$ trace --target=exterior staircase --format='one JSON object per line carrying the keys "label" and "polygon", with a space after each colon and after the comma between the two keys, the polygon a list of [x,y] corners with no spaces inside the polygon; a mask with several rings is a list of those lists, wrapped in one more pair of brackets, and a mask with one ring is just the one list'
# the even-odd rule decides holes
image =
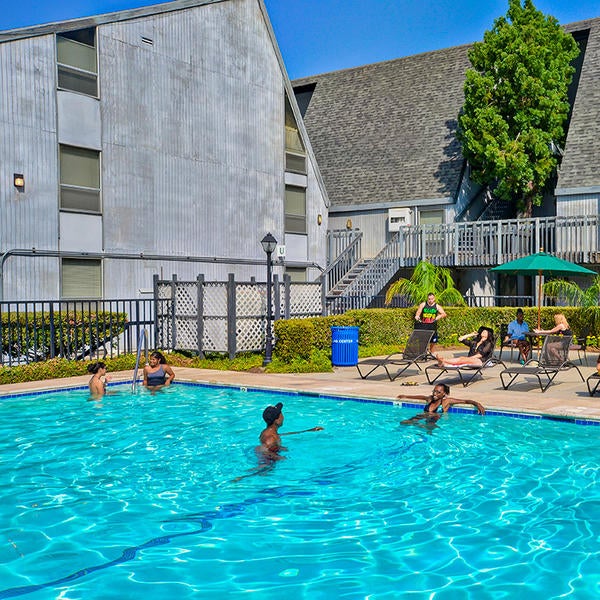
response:
{"label": "exterior staircase", "polygon": [[337,294],[332,294],[333,288],[327,295],[327,305],[329,314],[342,313],[351,309],[367,308],[376,296],[382,291],[399,269],[400,263],[398,256],[398,243],[399,236],[397,232],[374,259],[359,261],[352,270],[352,276],[343,278],[344,285],[339,289],[336,285]]}
{"label": "exterior staircase", "polygon": [[335,286],[327,292],[327,298],[332,300],[338,297],[345,295],[346,291],[360,275],[369,265],[372,261],[372,259],[364,259],[357,262]]}

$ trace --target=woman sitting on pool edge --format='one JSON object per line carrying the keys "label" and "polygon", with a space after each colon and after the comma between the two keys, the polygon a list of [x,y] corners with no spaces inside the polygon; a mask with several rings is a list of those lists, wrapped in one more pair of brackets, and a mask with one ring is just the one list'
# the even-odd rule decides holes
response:
{"label": "woman sitting on pool edge", "polygon": [[149,356],[149,364],[145,366],[143,372],[144,376],[143,385],[153,391],[160,389],[165,386],[169,386],[175,377],[175,375],[172,369],[167,363],[165,358],[160,352],[156,351]]}
{"label": "woman sitting on pool edge", "polygon": [[91,399],[96,400],[102,398],[106,392],[106,386],[109,379],[105,363],[101,362],[96,362],[88,365],[87,369],[89,373],[92,373],[92,377],[89,382],[89,387]]}
{"label": "woman sitting on pool edge", "polygon": [[[458,338],[458,341],[462,342],[470,347],[467,357],[447,358],[437,355],[436,358],[440,367],[465,366],[470,366],[481,367],[492,357],[494,348],[494,340],[493,331],[487,327],[480,327],[478,331],[466,334]],[[474,337],[473,341],[469,340]]]}

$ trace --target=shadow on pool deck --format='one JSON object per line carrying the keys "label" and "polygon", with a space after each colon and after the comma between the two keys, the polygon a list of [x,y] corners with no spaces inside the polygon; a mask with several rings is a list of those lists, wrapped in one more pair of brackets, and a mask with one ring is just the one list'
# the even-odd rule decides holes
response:
{"label": "shadow on pool deck", "polygon": [[[335,367],[333,373],[285,374],[273,374],[182,368],[174,367],[177,381],[185,381],[258,388],[284,390],[384,400],[394,399],[398,394],[425,395],[430,393],[433,386],[428,384],[424,372],[412,369],[403,377],[391,383],[384,372],[362,381],[355,367]],[[545,393],[541,392],[536,377],[520,376],[509,390],[503,390],[499,376],[502,366],[485,370],[483,379],[478,379],[464,389],[456,375],[442,376],[437,382],[447,383],[451,388],[452,397],[476,400],[489,409],[573,417],[600,420],[600,393],[590,398],[585,382],[581,381],[575,369],[560,373]],[[0,385],[0,396],[22,392],[86,385],[89,379],[88,375],[71,378],[4,385]],[[113,382],[132,380],[132,370],[111,374]],[[579,367],[585,379],[595,372],[595,368],[583,365]],[[414,382],[418,385],[402,385]]]}

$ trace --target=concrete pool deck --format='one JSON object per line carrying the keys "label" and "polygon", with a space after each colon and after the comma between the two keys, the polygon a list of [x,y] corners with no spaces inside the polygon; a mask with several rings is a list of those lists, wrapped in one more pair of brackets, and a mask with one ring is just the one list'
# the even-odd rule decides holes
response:
{"label": "concrete pool deck", "polygon": [[[394,382],[390,382],[382,369],[366,380],[361,379],[355,367],[335,367],[332,373],[272,374],[261,372],[242,372],[174,367],[177,381],[198,382],[208,384],[238,386],[263,389],[268,389],[384,400],[393,400],[398,394],[425,395],[431,393],[432,385],[428,384],[424,372],[412,368]],[[514,382],[509,390],[503,390],[499,376],[502,366],[485,369],[483,379],[478,378],[466,388],[461,385],[458,377],[450,373],[441,377],[436,383],[447,383],[451,388],[451,397],[477,400],[488,409],[594,420],[600,420],[600,390],[594,397],[590,397],[585,381],[581,381],[575,369],[559,373],[546,392],[542,393],[535,377],[521,376]],[[87,385],[90,375],[76,377],[15,384],[0,385],[0,400],[3,395]],[[134,371],[111,372],[111,382],[131,381]],[[593,367],[582,365],[580,369],[585,379],[597,370]]]}

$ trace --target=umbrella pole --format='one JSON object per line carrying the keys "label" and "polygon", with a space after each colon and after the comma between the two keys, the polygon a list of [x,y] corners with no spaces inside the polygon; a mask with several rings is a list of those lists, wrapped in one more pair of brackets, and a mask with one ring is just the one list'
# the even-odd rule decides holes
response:
{"label": "umbrella pole", "polygon": [[541,307],[542,295],[541,297],[542,289],[542,276],[541,272],[538,272],[538,315],[537,330],[541,329]]}

